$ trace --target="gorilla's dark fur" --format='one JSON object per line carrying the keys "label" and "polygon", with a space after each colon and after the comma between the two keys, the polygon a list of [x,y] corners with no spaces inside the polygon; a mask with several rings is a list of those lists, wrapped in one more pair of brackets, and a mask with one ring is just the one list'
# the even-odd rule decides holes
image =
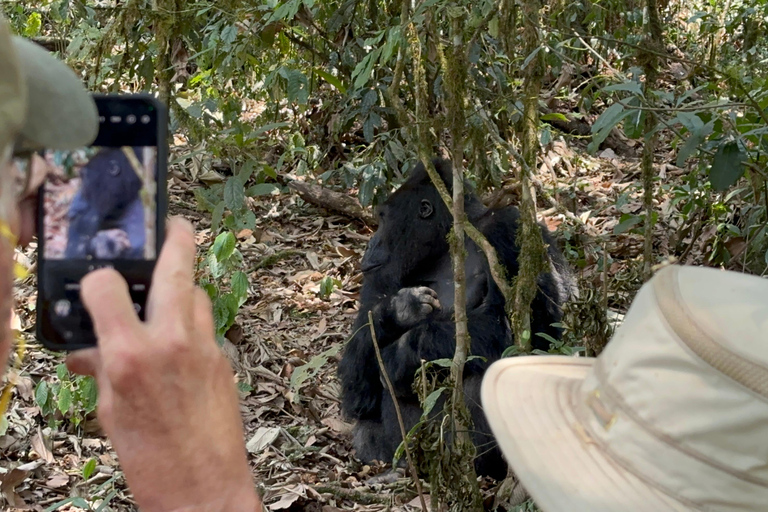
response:
{"label": "gorilla's dark fur", "polygon": [[[145,240],[144,212],[140,194],[142,183],[121,148],[104,148],[81,170],[82,184],[70,206],[68,214],[70,220],[67,247],[65,253],[66,258],[84,258],[88,256],[105,259],[119,258],[142,259]],[[140,148],[133,149],[140,162],[143,154]],[[124,236],[115,237],[117,230],[123,231]]]}
{"label": "gorilla's dark fur", "polygon": [[[368,326],[368,312],[372,311],[376,334],[386,369],[395,389],[407,431],[420,420],[421,409],[412,388],[415,373],[422,361],[453,357],[455,346],[455,328],[453,318],[453,277],[447,236],[452,225],[452,216],[440,198],[423,165],[419,163],[407,181],[381,206],[379,228],[370,241],[362,262],[364,276],[359,314],[352,331],[356,333],[345,349],[338,371],[342,389],[342,412],[355,422],[354,443],[358,457],[364,461],[379,460],[389,463],[402,439],[391,397],[381,377]],[[478,474],[501,478],[506,475],[506,467],[482,410],[480,402],[480,382],[485,371],[514,340],[505,312],[503,296],[491,277],[487,261],[481,250],[467,237],[466,258],[468,326],[471,339],[471,356],[481,356],[467,363],[464,377],[467,404],[473,419],[473,440],[477,448],[476,467]],[[560,330],[550,325],[561,319],[560,307],[571,290],[567,265],[546,228],[542,228],[552,271],[539,276],[539,289],[532,306],[533,347],[546,350],[550,344],[534,333],[545,333],[556,339]],[[510,276],[517,275],[519,249],[516,244],[516,232],[519,215],[517,208],[488,209],[467,187],[464,206],[468,217],[495,247]],[[451,190],[452,172],[450,161],[434,160],[435,168]]]}

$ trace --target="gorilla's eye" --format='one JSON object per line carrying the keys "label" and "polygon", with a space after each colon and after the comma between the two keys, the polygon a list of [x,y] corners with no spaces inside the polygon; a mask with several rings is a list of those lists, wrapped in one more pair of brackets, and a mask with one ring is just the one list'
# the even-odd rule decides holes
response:
{"label": "gorilla's eye", "polygon": [[109,166],[109,171],[110,175],[115,176],[119,175],[121,170],[119,165],[117,161],[110,161]]}
{"label": "gorilla's eye", "polygon": [[433,206],[429,200],[423,199],[420,204],[419,216],[424,219],[429,218],[433,213]]}

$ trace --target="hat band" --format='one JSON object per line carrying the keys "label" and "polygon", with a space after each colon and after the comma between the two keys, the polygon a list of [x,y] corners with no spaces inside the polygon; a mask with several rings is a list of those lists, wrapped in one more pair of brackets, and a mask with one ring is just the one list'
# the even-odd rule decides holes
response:
{"label": "hat band", "polygon": [[599,384],[597,388],[587,393],[578,386],[574,388],[575,411],[590,442],[594,442],[597,448],[620,466],[651,486],[690,507],[711,511],[748,511],[765,510],[768,505],[768,484],[760,479],[742,472],[735,471],[725,465],[686,448],[641,420],[623,401],[617,392],[606,381],[602,362],[599,358],[592,370]]}

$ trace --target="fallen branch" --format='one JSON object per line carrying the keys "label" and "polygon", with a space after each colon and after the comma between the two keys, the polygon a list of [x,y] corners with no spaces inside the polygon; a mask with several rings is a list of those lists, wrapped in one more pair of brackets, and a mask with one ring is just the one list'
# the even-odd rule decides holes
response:
{"label": "fallen branch", "polygon": [[365,210],[356,199],[349,196],[323,187],[318,185],[295,180],[288,183],[289,188],[297,192],[302,199],[310,203],[342,214],[362,221],[369,226],[377,226],[377,219]]}

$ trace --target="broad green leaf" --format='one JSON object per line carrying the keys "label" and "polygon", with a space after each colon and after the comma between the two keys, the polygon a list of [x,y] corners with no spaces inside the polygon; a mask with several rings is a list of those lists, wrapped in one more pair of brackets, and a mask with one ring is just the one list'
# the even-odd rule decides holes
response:
{"label": "broad green leaf", "polygon": [[232,255],[236,247],[236,241],[235,237],[232,233],[227,231],[219,234],[216,238],[213,245],[213,253],[219,261],[225,261]]}
{"label": "broad green leaf", "polygon": [[710,181],[713,189],[717,191],[724,191],[737,182],[743,175],[746,169],[744,163],[747,158],[747,156],[739,147],[735,141],[731,141],[724,144],[721,144],[713,159],[712,165],[709,172]]}
{"label": "broad green leaf", "polygon": [[42,408],[47,404],[49,397],[49,388],[47,382],[42,379],[38,384],[35,391],[35,400],[38,406]]}
{"label": "broad green leaf", "polygon": [[430,393],[428,397],[426,398],[423,409],[422,418],[428,417],[429,413],[432,411],[445,388],[439,388]]}
{"label": "broad green leaf", "polygon": [[220,201],[214,208],[211,216],[212,230],[214,232],[218,231],[221,222],[226,206],[225,201]]}
{"label": "broad green leaf", "polygon": [[700,129],[690,133],[689,137],[687,138],[685,142],[679,150],[676,160],[676,167],[684,167],[685,163],[699,148],[706,137],[705,132]]}
{"label": "broad green leaf", "polygon": [[619,224],[616,225],[613,230],[614,235],[617,235],[626,232],[634,226],[642,222],[644,217],[637,215],[623,215]]}
{"label": "broad green leaf", "polygon": [[616,125],[621,120],[625,110],[624,106],[619,103],[614,103],[604,111],[593,124],[591,131],[594,134],[602,130],[607,127],[610,128]]}
{"label": "broad green leaf", "polygon": [[68,380],[69,374],[67,367],[63,364],[59,364],[56,368],[57,377],[58,377],[60,381],[63,381]]}
{"label": "broad green leaf", "polygon": [[354,88],[361,88],[367,83],[371,76],[374,67],[378,61],[381,51],[381,47],[367,54],[364,58],[355,68],[351,77],[354,79]]}
{"label": "broad green leaf", "polygon": [[342,83],[340,79],[323,70],[315,68],[315,73],[337,89],[342,95],[346,94],[346,89]]}
{"label": "broad green leaf", "polygon": [[600,145],[607,137],[612,129],[625,117],[632,113],[630,111],[626,111],[622,105],[618,103],[614,103],[598,118],[592,127],[592,131],[593,135],[592,140],[588,146],[588,150],[592,153],[596,152]]}
{"label": "broad green leaf", "polygon": [[79,389],[83,407],[86,413],[90,413],[96,408],[98,401],[98,388],[95,379],[89,376],[85,376],[79,382]]}
{"label": "broad green leaf", "polygon": [[255,197],[260,196],[271,195],[279,193],[280,189],[279,185],[268,183],[261,183],[248,188],[247,193],[248,197]]}
{"label": "broad green leaf", "polygon": [[230,177],[225,184],[223,199],[230,211],[235,212],[243,208],[245,196],[244,188],[240,180],[235,177]]}
{"label": "broad green leaf", "polygon": [[241,301],[240,304],[247,298],[248,293],[248,289],[249,283],[247,275],[241,271],[237,271],[232,275],[231,282],[231,289],[233,294]]}
{"label": "broad green leaf", "polygon": [[227,325],[229,317],[229,310],[227,304],[223,298],[219,297],[214,301],[213,308],[214,326],[219,333],[229,326]]}
{"label": "broad green leaf", "polygon": [[253,159],[248,159],[242,166],[240,170],[237,175],[237,179],[243,188],[252,175],[255,167],[256,163]]}
{"label": "broad green leaf", "polygon": [[57,406],[59,410],[62,414],[66,414],[69,410],[72,404],[72,392],[68,386],[61,386],[58,393],[57,402]]}
{"label": "broad green leaf", "polygon": [[96,469],[97,465],[95,458],[90,458],[82,468],[82,475],[84,480],[88,480],[92,476]]}

